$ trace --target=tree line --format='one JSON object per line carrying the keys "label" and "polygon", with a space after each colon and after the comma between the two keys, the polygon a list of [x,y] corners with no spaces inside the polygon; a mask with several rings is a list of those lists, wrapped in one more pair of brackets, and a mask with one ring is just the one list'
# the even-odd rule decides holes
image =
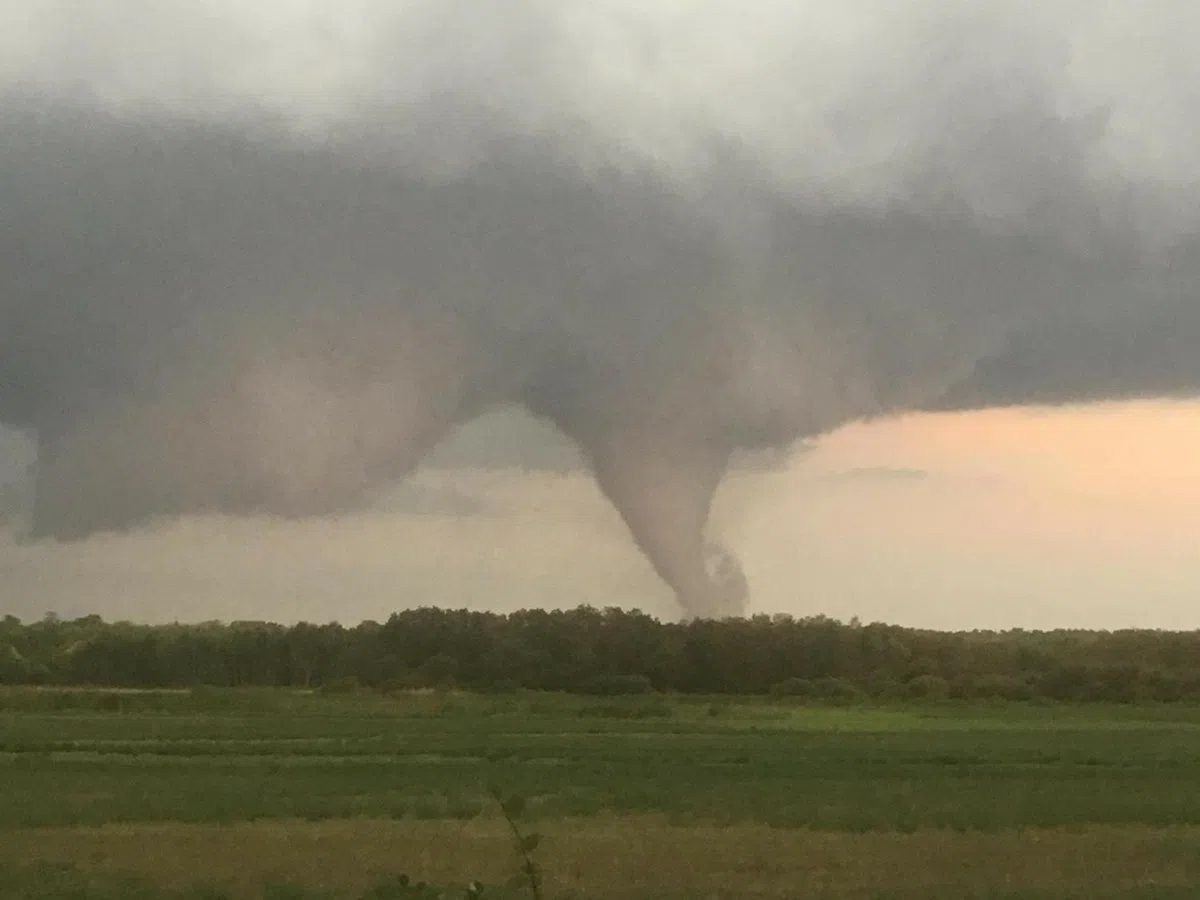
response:
{"label": "tree line", "polygon": [[384,622],[367,621],[355,626],[256,622],[150,625],[103,621],[98,615],[63,621],[53,615],[29,624],[9,616],[0,621],[0,684],[110,687],[273,686],[334,690],[358,687],[383,691],[456,686],[485,692],[521,689],[607,694],[655,691],[701,694],[770,694],[839,702],[908,698],[1152,702],[1200,702],[1200,632],[1129,630],[1112,632],[1080,630],[943,632],[823,617],[759,616],[743,619],[666,624],[636,610],[580,608],[560,611],[528,610],[509,614],[425,608],[397,612]]}

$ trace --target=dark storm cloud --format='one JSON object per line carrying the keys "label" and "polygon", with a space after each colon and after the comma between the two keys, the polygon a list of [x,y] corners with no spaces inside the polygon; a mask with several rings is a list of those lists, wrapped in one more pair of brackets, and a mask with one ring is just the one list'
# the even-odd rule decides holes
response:
{"label": "dark storm cloud", "polygon": [[116,0],[103,5],[1,0],[9,22],[0,50],[0,420],[35,429],[39,440],[37,531],[67,537],[198,510],[314,515],[355,507],[417,464],[457,423],[505,403],[524,405],[575,440],[661,573],[683,597],[708,591],[697,548],[711,493],[733,450],[810,438],[851,420],[916,409],[1185,393],[1200,390],[1196,270],[1198,70],[1189,42],[1200,22],[1194,6],[1165,0],[1112,9],[1081,2],[767,2],[750,15],[729,4],[666,2],[255,3]]}
{"label": "dark storm cloud", "polygon": [[1188,257],[1200,261],[1200,246],[1187,246],[1175,266],[1160,274],[1152,290],[1130,295],[1129,305],[1118,314],[1053,318],[1015,335],[1001,354],[981,361],[969,378],[946,393],[938,405],[942,408],[970,408],[985,405],[1067,404],[1093,400],[1119,400],[1145,398],[1185,398],[1200,392],[1200,270]]}

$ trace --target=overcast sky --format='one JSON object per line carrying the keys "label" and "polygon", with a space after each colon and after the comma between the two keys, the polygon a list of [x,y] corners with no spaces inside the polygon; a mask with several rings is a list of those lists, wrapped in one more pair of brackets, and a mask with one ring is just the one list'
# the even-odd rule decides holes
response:
{"label": "overcast sky", "polygon": [[[418,419],[436,433],[511,385],[587,435],[687,410],[697,430],[687,452],[784,422],[810,447],[777,472],[734,478],[721,493],[715,526],[744,557],[756,608],[938,625],[1198,626],[1197,407],[1200,385],[1200,60],[1200,7],[1188,0],[952,2],[948,0],[760,0],[752,15],[721,2],[598,0],[259,2],[0,0],[0,296],[0,420],[42,434],[42,530],[86,540],[25,546],[0,538],[0,611],[169,618],[362,618],[421,601],[486,607],[619,602],[671,615],[671,603],[596,490],[544,432],[505,424],[470,430],[446,459],[397,493],[391,466]],[[24,505],[32,444],[0,430],[0,500]],[[208,514],[307,503],[340,517],[300,523]],[[718,392],[704,375],[731,370]],[[528,473],[495,467],[525,459]],[[366,493],[371,511],[348,511]]]}

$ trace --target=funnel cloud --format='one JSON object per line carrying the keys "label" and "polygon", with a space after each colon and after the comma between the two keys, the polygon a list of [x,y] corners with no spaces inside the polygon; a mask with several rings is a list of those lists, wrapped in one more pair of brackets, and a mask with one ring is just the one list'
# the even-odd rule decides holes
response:
{"label": "funnel cloud", "polygon": [[71,540],[191,513],[323,517],[359,509],[422,463],[458,425],[507,407],[523,408],[565,434],[689,616],[739,614],[749,590],[737,561],[707,534],[712,494],[743,452],[792,446],[849,422],[921,410],[1200,394],[1200,161],[1200,66],[1188,40],[1200,26],[1200,8],[1165,0],[1118,8],[1074,0],[1002,3],[763,0],[752,17],[720,3],[554,0],[317,3],[115,0],[93,8],[57,0],[0,0],[8,27],[0,45],[0,422],[37,435],[32,537]]}

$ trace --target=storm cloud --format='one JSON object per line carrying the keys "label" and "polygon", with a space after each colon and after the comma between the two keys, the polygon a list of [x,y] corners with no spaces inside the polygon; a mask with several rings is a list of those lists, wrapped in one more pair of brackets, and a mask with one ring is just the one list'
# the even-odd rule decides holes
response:
{"label": "storm cloud", "polygon": [[1200,14],[1191,3],[1156,0],[1122,8],[1068,0],[1002,3],[762,0],[751,13],[717,2],[605,0],[317,3],[119,0],[88,8],[64,1],[0,0],[9,27],[0,39],[0,420],[38,436],[33,533],[67,539],[193,512],[324,515],[361,507],[424,460],[457,425],[500,407],[525,407],[573,440],[654,566],[694,614],[736,610],[745,590],[734,559],[704,542],[711,494],[737,452],[809,440],[850,421],[917,410],[1200,393],[1200,158],[1200,66],[1190,45]]}

